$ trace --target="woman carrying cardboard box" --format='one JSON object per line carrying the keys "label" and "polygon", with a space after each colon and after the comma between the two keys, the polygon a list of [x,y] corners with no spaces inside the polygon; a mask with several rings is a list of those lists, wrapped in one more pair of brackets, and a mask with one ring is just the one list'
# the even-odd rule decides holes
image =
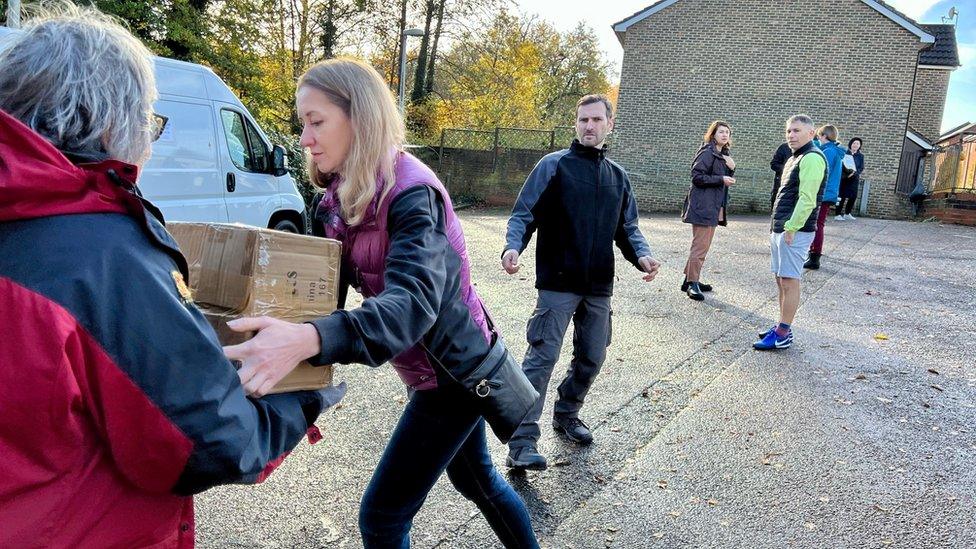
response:
{"label": "woman carrying cardboard box", "polygon": [[260,330],[250,341],[225,348],[228,357],[243,361],[239,374],[246,390],[256,395],[264,394],[299,362],[306,359],[314,364],[359,363],[375,366],[390,361],[412,394],[362,499],[359,521],[364,545],[368,547],[408,547],[411,522],[433,485],[445,470],[457,490],[477,505],[505,547],[538,547],[524,503],[493,466],[487,447],[485,422],[473,396],[454,377],[488,359],[500,344],[486,311],[473,286],[463,233],[446,189],[427,166],[403,150],[405,130],[391,93],[376,70],[358,61],[339,59],[317,63],[298,81],[297,111],[303,126],[301,144],[310,151],[310,178],[323,193],[314,213],[316,233],[343,241],[342,280],[367,298],[359,309],[339,311],[310,323],[296,324],[265,317],[239,319],[229,324],[235,330]]}

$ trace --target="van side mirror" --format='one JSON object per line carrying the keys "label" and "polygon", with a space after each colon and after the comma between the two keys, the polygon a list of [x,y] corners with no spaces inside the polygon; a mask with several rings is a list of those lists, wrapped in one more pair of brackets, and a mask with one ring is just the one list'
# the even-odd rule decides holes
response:
{"label": "van side mirror", "polygon": [[271,172],[274,176],[278,177],[288,174],[288,169],[287,152],[281,145],[274,145],[271,152],[272,160],[271,165],[272,167]]}

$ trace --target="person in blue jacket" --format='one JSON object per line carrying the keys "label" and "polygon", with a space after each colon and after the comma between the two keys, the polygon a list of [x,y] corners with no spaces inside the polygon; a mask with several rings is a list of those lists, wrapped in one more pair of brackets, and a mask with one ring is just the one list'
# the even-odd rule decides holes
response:
{"label": "person in blue jacket", "polygon": [[824,237],[824,227],[826,219],[832,206],[836,203],[839,191],[843,160],[846,153],[845,149],[838,144],[838,129],[831,124],[820,127],[817,133],[819,139],[817,143],[827,160],[828,177],[821,201],[816,224],[816,231],[814,239],[810,247],[807,260],[804,264],[804,268],[814,270],[819,269],[821,260]]}

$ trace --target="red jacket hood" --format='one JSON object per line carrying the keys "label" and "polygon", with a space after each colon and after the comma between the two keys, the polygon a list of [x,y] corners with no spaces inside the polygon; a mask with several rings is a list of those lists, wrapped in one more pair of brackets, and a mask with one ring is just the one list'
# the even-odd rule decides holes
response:
{"label": "red jacket hood", "polygon": [[137,166],[114,160],[108,160],[96,163],[75,165],[61,152],[49,142],[20,121],[0,109],[0,222],[20,220],[64,214],[123,212],[129,211],[132,203],[130,189],[134,187],[138,172]]}

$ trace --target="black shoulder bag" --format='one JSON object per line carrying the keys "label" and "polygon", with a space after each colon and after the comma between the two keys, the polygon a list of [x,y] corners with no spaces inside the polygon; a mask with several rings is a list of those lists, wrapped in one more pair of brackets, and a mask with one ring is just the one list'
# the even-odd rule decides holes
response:
{"label": "black shoulder bag", "polygon": [[485,419],[498,439],[505,443],[509,441],[540,395],[525,375],[521,367],[510,354],[495,327],[488,312],[482,305],[491,335],[491,344],[489,352],[481,362],[466,371],[461,371],[465,365],[460,365],[454,373],[446,367],[421,343],[428,356],[439,367],[452,379],[464,388],[471,397],[477,410]]}

